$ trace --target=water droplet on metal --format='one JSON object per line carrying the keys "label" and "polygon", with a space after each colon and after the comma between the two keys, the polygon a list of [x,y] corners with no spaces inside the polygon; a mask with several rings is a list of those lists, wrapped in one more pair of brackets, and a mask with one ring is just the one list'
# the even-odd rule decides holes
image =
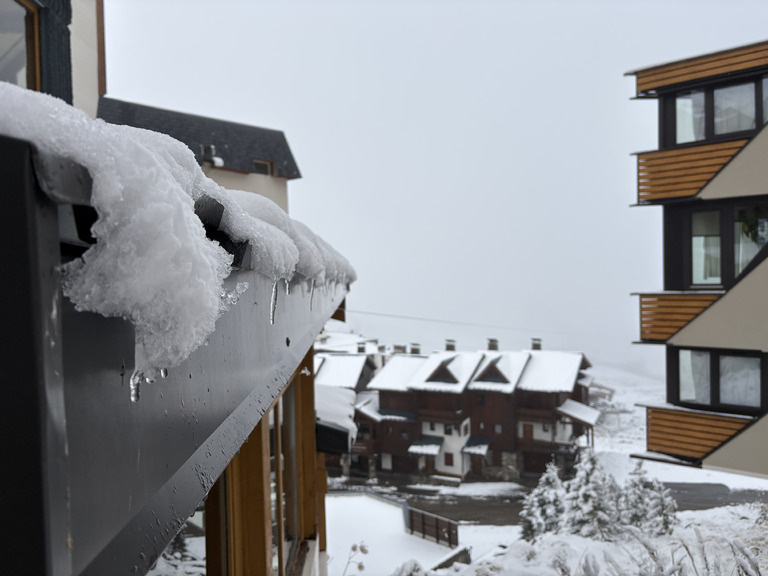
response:
{"label": "water droplet on metal", "polygon": [[134,403],[138,402],[140,397],[140,383],[144,380],[144,376],[142,372],[136,371],[132,374],[129,384],[130,401]]}

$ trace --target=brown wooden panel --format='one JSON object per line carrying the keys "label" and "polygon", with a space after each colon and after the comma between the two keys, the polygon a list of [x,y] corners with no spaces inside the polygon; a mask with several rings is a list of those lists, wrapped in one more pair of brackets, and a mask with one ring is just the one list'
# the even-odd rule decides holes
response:
{"label": "brown wooden panel", "polygon": [[761,43],[679,61],[642,70],[636,72],[638,94],[675,84],[763,66],[768,66],[768,42]]}
{"label": "brown wooden panel", "polygon": [[657,151],[638,154],[638,203],[671,198],[692,196],[698,193],[727,162],[745,145],[748,140],[742,139],[722,143],[708,144],[680,149]]}
{"label": "brown wooden panel", "polygon": [[640,324],[641,340],[648,341],[666,341],[675,334],[695,317],[719,298],[720,293],[682,293],[668,294],[663,293],[659,294],[640,294]]}
{"label": "brown wooden panel", "polygon": [[646,408],[647,449],[672,455],[700,459],[723,444],[750,423],[751,419],[742,417],[719,415],[660,408]]}

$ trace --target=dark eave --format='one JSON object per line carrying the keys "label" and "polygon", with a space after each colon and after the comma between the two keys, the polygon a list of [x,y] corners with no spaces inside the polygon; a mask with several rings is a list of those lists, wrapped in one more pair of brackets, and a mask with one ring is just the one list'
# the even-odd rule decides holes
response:
{"label": "dark eave", "polygon": [[272,166],[273,175],[288,179],[300,178],[301,174],[283,132],[216,119],[157,108],[114,99],[101,96],[98,109],[98,117],[110,123],[146,129],[164,133],[184,143],[191,149],[199,163],[203,162],[204,149],[214,145],[218,157],[224,160],[224,168],[242,172],[259,172],[254,161],[266,162]]}

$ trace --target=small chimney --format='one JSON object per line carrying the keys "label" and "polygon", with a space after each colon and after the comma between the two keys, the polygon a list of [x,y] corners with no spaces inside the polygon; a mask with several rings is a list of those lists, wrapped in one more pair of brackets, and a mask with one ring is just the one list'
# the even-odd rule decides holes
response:
{"label": "small chimney", "polygon": [[364,342],[358,342],[357,345],[357,352],[360,353],[365,353],[366,349],[366,343]]}
{"label": "small chimney", "polygon": [[487,349],[490,351],[498,351],[499,349],[498,343],[498,339],[494,338],[488,338],[488,345]]}
{"label": "small chimney", "polygon": [[415,355],[419,355],[421,352],[421,348],[419,343],[411,343],[411,348],[410,346],[411,354]]}
{"label": "small chimney", "polygon": [[456,341],[453,339],[446,339],[445,346],[445,350],[448,351],[455,351],[456,349]]}
{"label": "small chimney", "polygon": [[531,341],[531,350],[541,350],[542,348],[542,340],[539,338],[532,338]]}
{"label": "small chimney", "polygon": [[406,345],[396,344],[393,347],[394,353],[405,353],[406,351]]}

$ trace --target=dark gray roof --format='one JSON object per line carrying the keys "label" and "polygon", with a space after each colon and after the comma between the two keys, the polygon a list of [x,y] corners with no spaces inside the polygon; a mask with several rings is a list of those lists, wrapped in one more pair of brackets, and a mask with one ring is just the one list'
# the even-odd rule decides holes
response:
{"label": "dark gray roof", "polygon": [[110,123],[136,127],[164,133],[184,143],[191,149],[200,164],[203,160],[204,148],[215,145],[215,155],[224,160],[224,168],[247,172],[262,172],[253,160],[271,163],[273,167],[273,175],[289,179],[300,178],[300,173],[283,132],[147,106],[101,96],[98,109],[98,117]]}

